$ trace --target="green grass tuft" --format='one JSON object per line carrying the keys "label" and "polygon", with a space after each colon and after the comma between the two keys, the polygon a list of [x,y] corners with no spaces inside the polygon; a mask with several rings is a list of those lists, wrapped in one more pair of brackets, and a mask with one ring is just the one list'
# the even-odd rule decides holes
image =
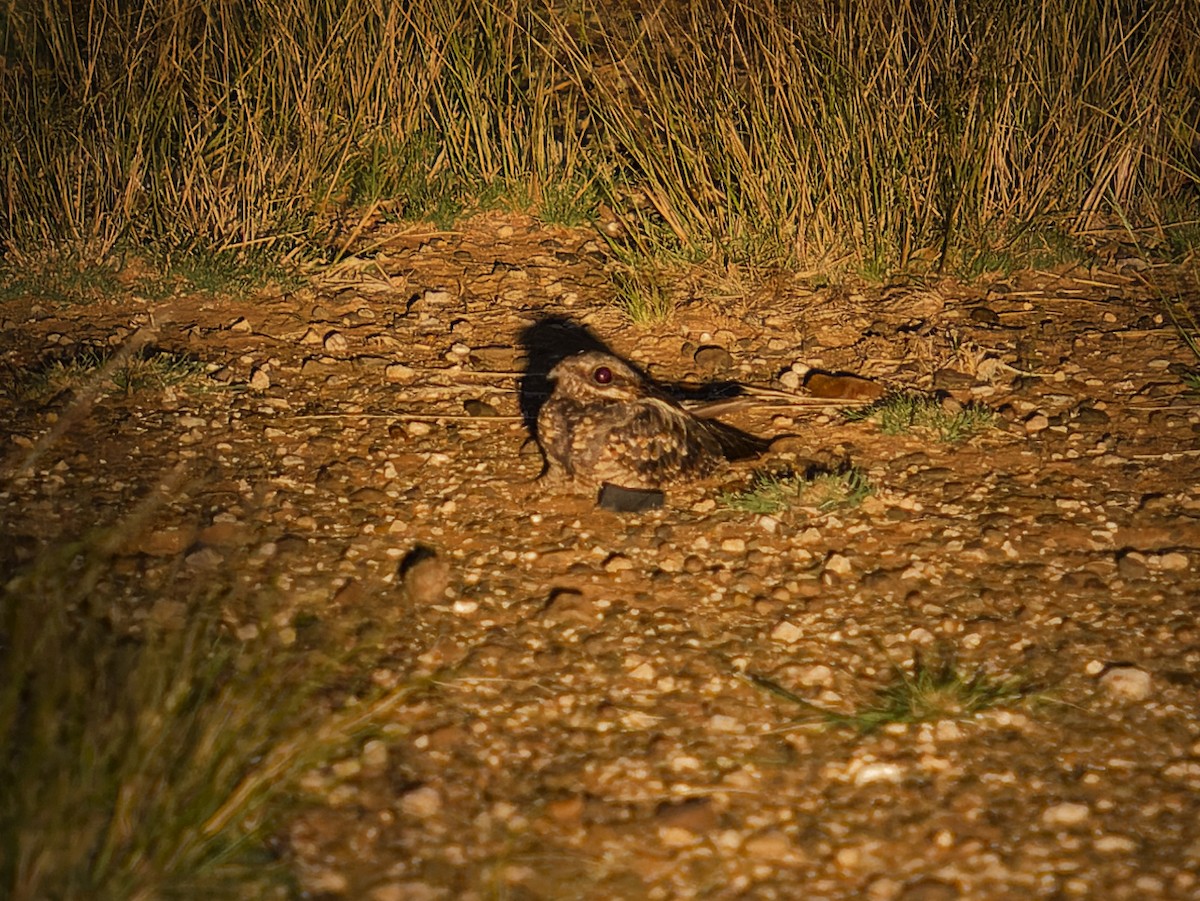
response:
{"label": "green grass tuft", "polygon": [[99,304],[133,296],[155,301],[195,292],[224,295],[254,294],[272,284],[284,288],[297,288],[303,283],[296,269],[282,266],[276,257],[262,251],[218,252],[193,248],[164,250],[142,255],[126,248],[89,256],[73,249],[51,248],[36,253],[19,255],[0,267],[0,302],[27,299],[65,305]]}
{"label": "green grass tuft", "polygon": [[841,507],[855,507],[874,491],[864,471],[852,466],[831,472],[821,472],[810,475],[801,475],[788,471],[776,473],[757,473],[750,486],[741,491],[723,493],[718,500],[721,505],[732,510],[763,515],[773,515],[799,506],[814,507],[822,512]]}
{"label": "green grass tuft", "polygon": [[[1169,298],[1160,294],[1160,299],[1177,333],[1195,360],[1200,362],[1200,320],[1194,307],[1194,302],[1183,296]],[[1183,376],[1185,382],[1195,390],[1194,379],[1188,379],[1196,372],[1194,371]]]}
{"label": "green grass tuft", "polygon": [[994,412],[982,404],[971,402],[958,409],[948,409],[935,397],[908,392],[896,392],[864,407],[847,409],[842,413],[848,421],[873,421],[886,434],[901,434],[916,430],[934,431],[943,442],[955,442],[964,440],[993,426],[995,419]]}
{"label": "green grass tuft", "polygon": [[64,305],[97,303],[126,292],[126,287],[121,278],[121,263],[114,257],[88,258],[74,252],[50,254],[0,268],[0,302],[24,298]]}
{"label": "green grass tuft", "polygon": [[208,390],[216,387],[207,377],[207,365],[189,355],[146,347],[141,352],[123,353],[88,347],[67,356],[54,358],[24,376],[16,390],[19,395],[30,397],[89,387],[129,394],[145,390],[158,390],[169,387],[181,387],[187,390]]}
{"label": "green grass tuft", "polygon": [[207,251],[199,249],[192,250],[167,254],[157,260],[157,271],[146,280],[165,285],[169,293],[195,292],[231,296],[252,294],[272,285],[287,289],[298,288],[305,282],[295,270],[281,266],[276,258],[269,253],[258,251],[240,253]]}
{"label": "green grass tuft", "polygon": [[1038,691],[1024,680],[1014,676],[994,677],[979,669],[969,674],[960,669],[954,654],[943,651],[935,661],[927,662],[915,653],[911,672],[895,666],[891,680],[874,691],[867,700],[850,713],[831,711],[814,704],[791,691],[764,677],[753,675],[749,677],[754,684],[790,701],[829,724],[853,729],[861,733],[870,733],[890,724],[904,724],[950,720],[967,720],[988,709],[1019,704],[1036,695]]}
{"label": "green grass tuft", "polygon": [[623,311],[635,325],[648,326],[667,321],[674,314],[674,304],[667,290],[655,276],[644,273],[627,271],[618,271],[613,278],[615,293],[614,303]]}
{"label": "green grass tuft", "polygon": [[579,184],[564,181],[551,183],[543,187],[538,208],[538,217],[542,222],[570,227],[582,225],[594,220],[600,200],[598,190],[593,182],[586,182]]}

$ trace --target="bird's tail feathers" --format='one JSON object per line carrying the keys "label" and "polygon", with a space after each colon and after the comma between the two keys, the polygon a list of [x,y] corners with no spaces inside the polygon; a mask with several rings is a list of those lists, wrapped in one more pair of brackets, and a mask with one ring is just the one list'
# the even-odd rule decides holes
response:
{"label": "bird's tail feathers", "polygon": [[719,443],[722,452],[728,460],[741,460],[757,458],[765,453],[770,447],[770,441],[746,432],[716,420],[705,420],[706,425]]}

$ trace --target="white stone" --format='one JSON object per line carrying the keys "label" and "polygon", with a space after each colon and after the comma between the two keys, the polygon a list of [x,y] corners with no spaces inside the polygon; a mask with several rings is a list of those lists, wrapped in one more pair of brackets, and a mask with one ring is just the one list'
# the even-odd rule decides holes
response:
{"label": "white stone", "polygon": [[1090,815],[1090,808],[1085,804],[1073,802],[1063,802],[1052,806],[1043,811],[1041,819],[1045,825],[1057,827],[1069,827],[1079,825],[1086,821]]}
{"label": "white stone", "polygon": [[1097,838],[1094,843],[1095,849],[1102,853],[1127,853],[1136,850],[1138,844],[1129,837],[1120,835],[1105,835]]}
{"label": "white stone", "polygon": [[397,382],[410,382],[415,380],[417,374],[415,369],[402,363],[394,363],[386,366],[384,370],[385,377],[388,381]]}
{"label": "white stone", "polygon": [[422,786],[403,795],[400,799],[400,808],[405,814],[422,819],[429,818],[439,813],[442,808],[442,798],[437,789],[431,786]]}
{"label": "white stone", "polygon": [[852,570],[852,566],[848,558],[840,554],[834,553],[829,556],[825,562],[825,571],[834,573],[840,575],[848,575]]}
{"label": "white stone", "polygon": [[1157,559],[1157,564],[1160,569],[1168,571],[1186,571],[1189,567],[1189,560],[1187,555],[1181,552],[1175,551],[1162,554]]}
{"label": "white stone", "polygon": [[630,671],[629,676],[634,679],[647,682],[654,681],[657,677],[657,673],[654,667],[648,662],[644,662]]}
{"label": "white stone", "polygon": [[771,631],[771,638],[776,641],[782,642],[786,644],[793,644],[800,640],[804,634],[803,630],[797,625],[787,620],[783,620]]}
{"label": "white stone", "polygon": [[1139,668],[1132,666],[1112,666],[1100,678],[1100,685],[1107,692],[1115,697],[1127,700],[1136,701],[1143,700],[1150,696],[1152,689],[1152,679],[1149,673]]}
{"label": "white stone", "polygon": [[708,727],[715,732],[730,734],[735,733],[740,733],[744,731],[744,727],[742,723],[733,717],[721,714],[711,716],[708,722]]}
{"label": "white stone", "polygon": [[799,674],[799,681],[801,685],[808,686],[829,686],[833,684],[833,672],[831,668],[822,664],[816,664],[809,667]]}
{"label": "white stone", "polygon": [[882,782],[889,783],[899,783],[903,777],[903,769],[895,763],[878,761],[864,764],[855,772],[853,781],[857,785],[865,785]]}

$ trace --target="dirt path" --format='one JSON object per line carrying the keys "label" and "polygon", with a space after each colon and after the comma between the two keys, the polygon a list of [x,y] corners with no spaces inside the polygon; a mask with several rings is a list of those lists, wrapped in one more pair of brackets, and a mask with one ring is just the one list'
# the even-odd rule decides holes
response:
{"label": "dirt path", "polygon": [[[175,471],[169,497],[123,555],[129,602],[113,618],[170,617],[153,603],[153,587],[179,559],[194,578],[233,568],[258,602],[224,611],[231,628],[303,641],[316,632],[375,650],[369,680],[384,686],[439,672],[438,684],[396,713],[350,757],[303,780],[313,803],[280,840],[308,896],[400,901],[467,899],[713,899],[1192,898],[1200,896],[1200,578],[1200,410],[1179,373],[1196,363],[1165,316],[1158,290],[1175,297],[1177,272],[1123,269],[1021,274],[990,285],[808,290],[782,281],[748,297],[697,296],[664,325],[635,327],[614,307],[599,251],[586,233],[542,229],[518,219],[480,219],[460,235],[397,236],[334,282],[282,296],[60,306],[16,300],[0,308],[0,346],[14,371],[86,343],[117,345],[136,335],[219,367],[210,377],[237,390],[135,392],[96,400],[0,397],[0,412],[11,425],[0,503],[5,538],[19,559],[44,542],[119,518]],[[960,444],[844,421],[833,406],[747,411],[730,420],[753,433],[794,435],[767,465],[847,459],[868,473],[876,492],[859,506],[758,516],[717,504],[719,493],[745,485],[749,471],[735,468],[645,514],[615,514],[533,484],[542,464],[520,414],[528,351],[577,339],[582,328],[666,381],[730,380],[775,388],[791,367],[858,372],[897,387],[937,388],[997,410],[998,426]],[[1014,701],[974,717],[888,726],[866,735],[823,722],[746,678],[757,674],[829,710],[853,712],[901,668],[954,653],[960,670],[1047,689],[1042,702]],[[400,564],[418,546],[436,553],[402,584]]]}

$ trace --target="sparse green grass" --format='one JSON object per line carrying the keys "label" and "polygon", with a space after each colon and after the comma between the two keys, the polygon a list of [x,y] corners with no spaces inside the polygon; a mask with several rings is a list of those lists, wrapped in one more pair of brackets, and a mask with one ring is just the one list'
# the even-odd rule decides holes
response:
{"label": "sparse green grass", "polygon": [[66,305],[95,303],[126,292],[126,287],[120,278],[121,266],[117,258],[90,259],[71,252],[26,260],[21,263],[0,267],[0,302],[27,297],[35,300]]}
{"label": "sparse green grass", "polygon": [[1037,690],[1025,680],[1015,676],[990,676],[980,668],[969,674],[960,669],[954,654],[944,650],[936,660],[928,662],[916,653],[911,671],[897,666],[888,682],[878,688],[850,714],[825,709],[764,677],[752,675],[750,681],[768,691],[792,702],[831,725],[851,728],[861,733],[870,733],[888,725],[950,720],[966,720],[987,709],[1021,704],[1036,694]]}
{"label": "sparse green grass", "polygon": [[88,386],[129,394],[144,390],[156,390],[168,387],[182,387],[189,390],[207,390],[216,386],[207,378],[205,363],[186,355],[170,351],[148,348],[132,353],[110,352],[96,348],[85,348],[69,356],[51,359],[43,366],[25,376],[18,392],[25,396],[35,396]]}
{"label": "sparse green grass", "polygon": [[656,276],[640,272],[620,271],[613,276],[613,284],[615,292],[614,302],[628,317],[635,325],[646,326],[652,325],[668,320],[674,312],[674,304],[667,290]]}
{"label": "sparse green grass", "polygon": [[581,184],[563,182],[549,184],[543,187],[541,194],[541,201],[538,207],[538,217],[547,224],[555,224],[572,227],[588,223],[594,219],[599,201],[599,193],[594,182],[585,182]]}
{"label": "sparse green grass", "polygon": [[133,295],[156,301],[175,295],[197,292],[208,294],[251,294],[271,285],[294,289],[302,283],[296,269],[283,267],[276,258],[263,252],[216,252],[198,249],[162,251],[143,255],[128,250],[90,257],[71,249],[53,248],[30,254],[13,254],[8,262],[0,267],[0,302],[24,298],[64,305],[100,304]]}
{"label": "sparse green grass", "polygon": [[757,472],[750,486],[741,491],[721,494],[719,503],[729,509],[748,513],[772,515],[797,507],[811,507],[823,512],[840,507],[855,507],[873,492],[873,488],[866,474],[856,467],[846,467],[837,471],[802,475],[788,471],[776,473]]}
{"label": "sparse green grass", "polygon": [[156,261],[156,270],[147,280],[163,284],[170,290],[165,293],[194,292],[209,294],[238,295],[252,294],[270,285],[275,285],[281,288],[297,288],[304,282],[296,270],[281,266],[276,258],[261,251],[242,252],[216,252],[194,249],[186,252],[165,254]]}
{"label": "sparse green grass", "polygon": [[472,204],[474,208],[481,210],[497,209],[512,212],[530,212],[545,224],[573,227],[590,222],[595,218],[600,195],[594,181],[554,181],[540,186],[523,181],[503,179],[498,180],[476,192]]}
{"label": "sparse green grass", "polygon": [[[1200,322],[1191,302],[1183,296],[1169,298],[1164,295],[1160,294],[1160,298],[1167,313],[1176,331],[1196,361],[1200,364]],[[1194,390],[1195,386],[1186,374],[1184,379]],[[1200,291],[1200,280],[1195,287]]]}
{"label": "sparse green grass", "polygon": [[1183,261],[1193,258],[1200,250],[1200,221],[1192,221],[1175,225],[1164,229],[1168,254],[1173,261]]}
{"label": "sparse green grass", "polygon": [[1067,263],[1078,263],[1089,258],[1080,241],[1056,225],[1032,222],[1022,224],[1013,234],[999,239],[982,236],[973,244],[956,249],[947,269],[966,279],[975,279],[987,274],[1006,276],[1022,267],[1052,267]]}
{"label": "sparse green grass", "polygon": [[982,404],[971,402],[956,410],[948,409],[935,397],[908,392],[896,392],[864,407],[847,409],[842,413],[849,421],[873,421],[887,434],[901,434],[916,430],[929,430],[935,432],[942,441],[950,442],[962,441],[993,426],[995,413]]}

